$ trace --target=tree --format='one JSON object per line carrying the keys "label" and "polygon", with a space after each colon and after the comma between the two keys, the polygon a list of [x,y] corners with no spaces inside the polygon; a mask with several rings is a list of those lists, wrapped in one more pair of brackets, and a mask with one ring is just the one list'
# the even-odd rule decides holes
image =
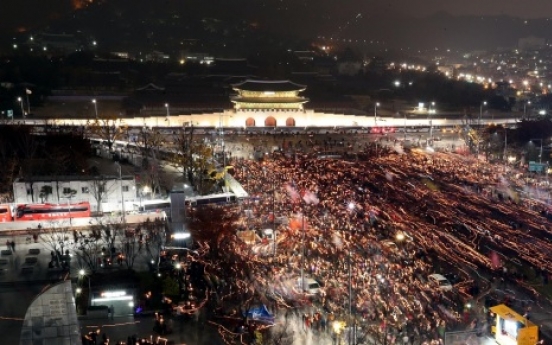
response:
{"label": "tree", "polygon": [[160,262],[160,258],[162,247],[165,242],[165,221],[159,218],[155,218],[157,219],[151,220],[147,219],[146,222],[140,224],[140,228],[145,231],[145,241],[146,253],[148,254],[150,261],[155,263],[158,266]]}
{"label": "tree", "polygon": [[192,126],[186,128],[180,132],[176,140],[176,144],[175,151],[172,156],[171,161],[180,167],[185,181],[188,181],[193,188],[201,193],[210,182],[205,179],[207,172],[214,168],[213,151],[211,147],[204,143],[201,138],[194,134],[195,128]]}
{"label": "tree", "polygon": [[108,179],[105,175],[93,176],[93,178],[89,184],[89,188],[90,192],[96,201],[97,205],[96,206],[96,212],[102,212],[102,204],[104,200],[109,193],[116,188],[116,184],[113,179]]}
{"label": "tree", "polygon": [[69,249],[72,243],[71,238],[71,230],[62,222],[52,221],[44,225],[39,225],[39,229],[32,235],[37,235],[40,240],[45,246],[49,250],[52,252],[52,264],[58,265],[64,263],[69,264]]}
{"label": "tree", "polygon": [[46,201],[48,201],[48,196],[52,194],[52,187],[47,185],[43,185],[45,186],[42,186],[39,192],[39,196],[41,199],[41,203],[43,203]]}
{"label": "tree", "polygon": [[147,128],[141,128],[139,139],[135,141],[142,147],[142,154],[143,158],[142,163],[141,184],[145,186],[150,186],[154,195],[161,193],[161,179],[162,169],[157,158],[159,154],[160,147],[165,143],[165,137],[158,131],[154,131]]}
{"label": "tree", "polygon": [[124,263],[128,269],[132,269],[134,265],[135,261],[138,256],[140,249],[140,244],[138,238],[134,232],[124,230],[121,235],[121,242],[120,251],[124,258]]}
{"label": "tree", "polygon": [[38,149],[38,143],[35,139],[30,132],[21,132],[21,136],[19,137],[18,144],[21,160],[22,175],[29,184],[28,186],[30,191],[31,201],[34,202],[34,193],[33,186],[34,188],[33,176],[36,170],[41,170],[37,169],[37,165],[35,159]]}
{"label": "tree", "polygon": [[115,141],[121,139],[123,136],[125,131],[125,127],[121,126],[120,119],[114,116],[104,116],[99,118],[92,120],[87,121],[87,136],[104,140],[107,144],[110,152],[114,151],[113,150],[113,145]]}
{"label": "tree", "polygon": [[100,263],[102,259],[102,250],[103,244],[101,238],[101,232],[97,226],[93,225],[90,229],[90,237],[81,239],[81,243],[78,244],[77,249],[75,253],[80,265],[89,269],[93,273],[97,271],[100,267]]}

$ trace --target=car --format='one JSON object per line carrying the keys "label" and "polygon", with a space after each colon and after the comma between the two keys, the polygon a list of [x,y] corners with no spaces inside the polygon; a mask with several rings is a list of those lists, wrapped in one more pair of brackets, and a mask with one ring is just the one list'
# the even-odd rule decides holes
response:
{"label": "car", "polygon": [[435,286],[440,290],[444,291],[448,291],[452,290],[453,286],[452,285],[446,277],[440,274],[432,274],[428,276],[428,281]]}

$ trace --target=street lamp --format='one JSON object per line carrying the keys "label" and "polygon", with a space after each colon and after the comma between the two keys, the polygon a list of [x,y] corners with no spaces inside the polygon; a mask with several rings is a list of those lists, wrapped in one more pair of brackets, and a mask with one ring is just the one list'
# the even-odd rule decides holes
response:
{"label": "street lamp", "polygon": [[538,140],[536,141],[540,141],[540,145],[539,158],[539,164],[543,163],[542,162],[543,146],[543,139],[532,139],[528,142],[531,144],[533,144],[533,141]]}
{"label": "street lamp", "polygon": [[531,101],[528,101],[524,103],[524,109],[523,107],[524,111],[523,113],[524,119],[528,118],[526,116],[527,110],[527,106],[530,106],[531,105]]}
{"label": "street lamp", "polygon": [[125,214],[124,196],[123,187],[122,172],[122,168],[121,164],[117,162],[118,169],[119,175],[120,185],[121,203],[122,219],[123,225],[126,221],[125,216]]}
{"label": "street lamp", "polygon": [[[91,293],[91,287],[90,276],[86,275],[86,273],[84,269],[80,269],[78,273],[79,277],[81,279],[81,283],[85,276],[87,277],[88,285],[88,295],[90,301]],[[80,293],[78,290],[77,293]]]}
{"label": "street lamp", "polygon": [[179,297],[180,297],[182,293],[182,281],[181,276],[182,266],[180,262],[179,262],[175,264],[175,268],[177,271],[178,286],[179,292],[178,291]]}
{"label": "street lamp", "polygon": [[428,117],[429,121],[430,129],[429,139],[433,142],[433,128],[432,119],[429,117],[430,115],[435,113],[435,102],[431,102],[428,108]]}
{"label": "street lamp", "polygon": [[92,103],[94,104],[95,114],[95,118],[98,119],[98,116],[97,103],[96,99],[92,99]]}
{"label": "street lamp", "polygon": [[170,115],[170,107],[168,103],[165,103],[166,113],[166,117],[165,122],[167,122],[167,125],[171,126],[170,125],[169,119]]}
{"label": "street lamp", "polygon": [[480,106],[480,111],[479,113],[478,126],[482,125],[481,124],[481,120],[483,111],[483,107],[487,105],[487,102],[485,101],[483,101]]}
{"label": "street lamp", "polygon": [[18,97],[17,100],[20,104],[21,109],[22,117],[25,118],[25,114],[26,116],[24,109],[23,99],[20,97]]}
{"label": "street lamp", "polygon": [[377,128],[377,109],[380,105],[379,101],[378,103],[377,101],[374,105],[374,119],[375,125]]}

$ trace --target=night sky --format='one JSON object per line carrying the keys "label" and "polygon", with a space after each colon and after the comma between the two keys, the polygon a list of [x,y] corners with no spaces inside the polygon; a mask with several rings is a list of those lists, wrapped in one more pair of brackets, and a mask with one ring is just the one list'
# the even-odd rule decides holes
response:
{"label": "night sky", "polygon": [[[548,17],[552,19],[552,0],[412,0],[334,0],[335,5],[353,12],[357,9],[365,14],[371,8],[384,8],[392,12],[418,16],[425,16],[440,11],[445,11],[455,15],[507,15],[528,18],[537,18]],[[93,0],[2,0],[0,15],[0,32],[5,34],[12,31],[21,30],[30,26],[38,26],[45,23],[54,18],[68,14],[73,9]],[[161,5],[163,1],[152,0],[152,4]],[[216,4],[216,0],[208,0]],[[282,0],[286,1],[300,1],[298,0]],[[185,0],[171,0],[175,1],[187,1]],[[254,1],[264,1],[262,0],[250,0]]]}

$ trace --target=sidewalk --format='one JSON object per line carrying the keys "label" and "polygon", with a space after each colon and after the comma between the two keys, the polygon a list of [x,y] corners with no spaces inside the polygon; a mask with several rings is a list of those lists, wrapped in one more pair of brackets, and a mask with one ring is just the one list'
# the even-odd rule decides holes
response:
{"label": "sidewalk", "polygon": [[161,336],[153,331],[155,321],[153,316],[134,317],[130,315],[128,316],[116,316],[112,319],[105,318],[99,319],[80,320],[80,329],[82,336],[100,329],[100,338],[104,332],[110,340],[110,344],[119,341],[126,341],[128,337],[134,335],[138,338],[152,339],[163,338],[169,341],[173,341],[177,344],[211,345],[221,343],[215,330],[203,322],[195,322],[189,319],[179,318],[168,318],[167,323],[172,329],[171,333]]}
{"label": "sidewalk", "polygon": [[[69,272],[60,270],[62,268],[49,268],[48,265],[51,260],[51,253],[53,249],[50,244],[40,240],[35,243],[29,235],[23,234],[15,236],[0,236],[0,284],[9,285],[16,283],[33,281],[48,283],[61,280],[69,273],[71,277],[76,278],[80,269],[87,268],[74,253],[75,248],[71,237],[64,249],[64,251],[68,249],[72,255],[72,258]],[[145,249],[142,249],[135,260],[134,269],[138,271],[150,269],[148,263],[150,259]],[[6,246],[6,241],[15,242],[15,251]],[[116,264],[111,270],[119,269]]]}

